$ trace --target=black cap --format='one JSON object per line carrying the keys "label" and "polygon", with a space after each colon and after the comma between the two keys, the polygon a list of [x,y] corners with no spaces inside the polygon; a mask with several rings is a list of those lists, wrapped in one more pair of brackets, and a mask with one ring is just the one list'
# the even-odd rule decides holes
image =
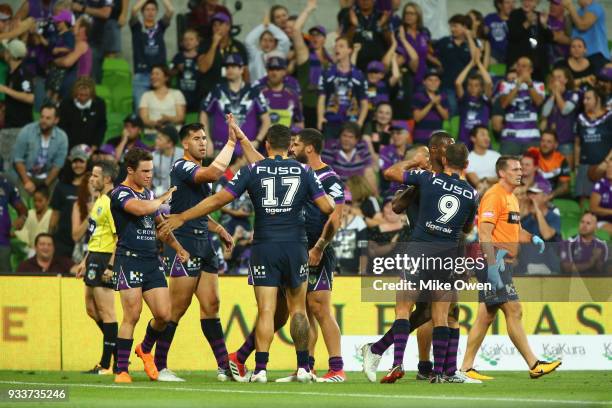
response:
{"label": "black cap", "polygon": [[234,65],[235,66],[244,66],[244,62],[242,56],[238,53],[231,53],[233,54],[228,54],[225,58],[223,65],[226,66]]}
{"label": "black cap", "polygon": [[172,141],[175,146],[179,143],[179,136],[178,131],[177,131],[175,126],[171,125],[166,125],[159,129],[160,133],[167,136]]}
{"label": "black cap", "polygon": [[145,126],[144,125],[141,118],[140,118],[138,114],[134,113],[132,113],[125,118],[123,122],[124,124],[129,123],[137,127],[142,128]]}
{"label": "black cap", "polygon": [[441,72],[439,69],[435,68],[430,68],[426,73],[424,77],[424,79],[426,79],[431,76],[436,76],[439,78],[441,78]]}

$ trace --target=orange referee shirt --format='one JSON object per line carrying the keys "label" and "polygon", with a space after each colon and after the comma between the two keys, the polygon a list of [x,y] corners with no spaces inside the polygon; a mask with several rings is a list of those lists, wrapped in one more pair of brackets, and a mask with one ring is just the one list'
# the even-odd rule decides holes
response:
{"label": "orange referee shirt", "polygon": [[494,247],[506,249],[511,256],[516,256],[518,252],[520,225],[520,218],[519,203],[517,197],[512,193],[507,192],[498,182],[484,194],[481,200],[478,213],[478,224],[479,228],[482,222],[487,222],[494,224],[494,228],[492,236]]}

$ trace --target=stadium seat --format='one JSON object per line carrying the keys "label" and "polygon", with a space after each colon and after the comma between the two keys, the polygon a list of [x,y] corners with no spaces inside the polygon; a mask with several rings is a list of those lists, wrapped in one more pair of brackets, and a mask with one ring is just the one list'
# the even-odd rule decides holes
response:
{"label": "stadium seat", "polygon": [[191,112],[186,114],[185,121],[186,124],[191,123],[199,122],[199,113],[197,112]]}
{"label": "stadium seat", "polygon": [[610,235],[607,231],[602,229],[598,229],[595,233],[596,237],[602,240],[606,241],[610,241],[611,237]]}
{"label": "stadium seat", "polygon": [[[1,61],[0,64],[0,84],[6,84],[6,82],[8,74],[8,66],[5,61]],[[4,93],[0,93],[0,101],[4,101],[5,99],[5,95]]]}
{"label": "stadium seat", "polygon": [[112,109],[111,108],[112,104],[111,93],[110,89],[107,86],[103,85],[96,85],[95,90],[97,96],[104,100],[105,104],[106,104],[107,112]]}
{"label": "stadium seat", "polygon": [[104,60],[102,69],[104,74],[109,73],[116,74],[118,73],[123,74],[127,74],[127,76],[131,78],[131,68],[129,63],[127,60],[120,58],[105,58]]}
{"label": "stadium seat", "polygon": [[490,73],[495,76],[504,77],[506,72],[506,65],[504,64],[491,64],[489,67],[489,73]]}
{"label": "stadium seat", "polygon": [[562,218],[569,216],[573,216],[577,215],[579,219],[581,217],[582,211],[579,204],[575,201],[570,199],[553,199],[553,203],[559,210]]}
{"label": "stadium seat", "polygon": [[105,136],[105,143],[109,139],[120,135],[122,131],[123,127],[123,120],[127,115],[127,114],[112,112],[107,112],[107,130]]}

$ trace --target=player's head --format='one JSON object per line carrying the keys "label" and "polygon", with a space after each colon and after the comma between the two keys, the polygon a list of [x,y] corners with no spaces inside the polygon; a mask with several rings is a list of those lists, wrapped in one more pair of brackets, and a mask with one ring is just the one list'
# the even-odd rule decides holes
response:
{"label": "player's head", "polygon": [[124,159],[124,162],[127,169],[127,175],[130,180],[140,188],[149,187],[153,176],[153,159],[151,154],[149,151],[139,148],[134,148],[129,150]]}
{"label": "player's head", "polygon": [[114,162],[110,161],[100,161],[95,163],[92,169],[91,174],[89,182],[93,190],[99,192],[105,189],[103,188],[108,185],[112,185],[113,181],[117,178],[118,174],[118,170],[117,166]]}
{"label": "player's head", "polygon": [[449,145],[446,149],[446,153],[444,157],[442,157],[442,161],[444,164],[446,169],[450,170],[461,171],[467,168],[469,151],[464,143],[460,142]]}
{"label": "player's head", "polygon": [[499,179],[510,186],[515,187],[520,186],[522,181],[522,170],[520,158],[516,156],[504,155],[499,157],[496,163],[496,172]]}
{"label": "player's head", "polygon": [[579,227],[579,233],[581,237],[591,237],[594,235],[597,228],[597,217],[594,213],[590,212],[585,212],[582,216],[580,220]]}
{"label": "player's head", "polygon": [[296,159],[302,163],[309,163],[309,157],[320,156],[323,148],[323,135],[318,130],[311,128],[307,128],[300,131],[297,136],[293,138],[292,146],[291,150]]}
{"label": "player's head", "polygon": [[205,157],[207,148],[207,140],[204,126],[199,123],[191,123],[183,126],[178,133],[184,150],[186,154],[196,161],[201,161]]}
{"label": "player's head", "polygon": [[287,126],[276,124],[270,127],[266,135],[266,149],[268,154],[272,155],[272,153],[281,153],[284,155],[286,155],[290,148],[291,142],[291,130]]}
{"label": "player's head", "polygon": [[434,132],[433,132],[429,141],[429,148],[431,159],[432,164],[435,163],[440,166],[442,166],[441,158],[446,154],[447,145],[448,146],[454,143],[454,140],[447,131],[439,130]]}
{"label": "player's head", "polygon": [[[404,160],[412,160],[416,155],[420,153],[429,159],[430,159],[430,153],[429,148],[425,146],[420,145],[418,146],[412,147],[412,148],[406,151],[404,156]],[[429,169],[431,168],[431,164],[428,160],[428,167],[425,169]]]}

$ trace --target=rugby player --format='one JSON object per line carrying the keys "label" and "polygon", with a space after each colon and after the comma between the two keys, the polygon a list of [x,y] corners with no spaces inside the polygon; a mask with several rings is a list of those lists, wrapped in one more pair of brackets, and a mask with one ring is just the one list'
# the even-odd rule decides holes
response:
{"label": "rugby player", "polygon": [[258,316],[256,326],[256,367],[250,382],[267,382],[266,368],[269,357],[269,350],[274,334],[274,318],[279,288],[284,288],[291,321],[291,335],[296,348],[297,362],[297,381],[310,382],[313,378],[309,368],[308,353],[308,334],[309,326],[306,310],[308,263],[307,243],[303,212],[310,198],[324,214],[332,214],[335,204],[325,193],[318,178],[313,170],[292,159],[287,159],[292,134],[286,126],[274,125],[267,132],[266,147],[268,158],[241,168],[223,190],[209,197],[194,207],[180,214],[172,214],[164,222],[160,230],[163,235],[180,227],[187,221],[204,216],[222,207],[240,195],[246,190],[251,198],[256,214],[250,269],[250,273],[255,289],[255,294],[258,306]]}
{"label": "rugby player", "polygon": [[480,243],[488,264],[487,281],[493,284],[493,291],[479,291],[479,306],[476,320],[469,333],[467,346],[461,370],[467,376],[481,380],[489,380],[494,378],[481,374],[473,368],[474,360],[489,327],[494,320],[498,310],[501,309],[505,316],[508,335],[527,363],[530,377],[537,378],[550,373],[561,365],[560,361],[545,362],[537,359],[530,346],[521,321],[522,309],[512,278],[512,266],[518,254],[519,242],[531,242],[540,247],[540,254],[544,251],[544,242],[539,236],[530,234],[521,228],[520,219],[519,202],[513,192],[522,182],[522,173],[520,158],[512,156],[501,156],[496,163],[496,172],[500,180],[486,192],[482,198],[478,212],[478,232]]}
{"label": "rugby player", "polygon": [[[321,328],[329,356],[329,369],[325,375],[317,379],[318,382],[342,382],[346,381],[341,352],[341,332],[331,310],[331,293],[333,281],[333,272],[336,267],[336,259],[334,250],[328,246],[340,225],[342,210],[344,203],[344,186],[335,172],[321,160],[321,152],[323,148],[323,136],[317,129],[303,129],[293,138],[291,151],[296,159],[312,168],[319,178],[327,195],[333,198],[336,206],[333,213],[328,217],[311,201],[307,203],[305,216],[309,253],[309,269],[307,296],[307,311],[310,324],[309,341],[309,365],[312,372],[314,368],[314,350],[318,335],[316,321]],[[230,354],[230,365],[234,378],[242,383],[248,373],[244,363],[255,348],[255,330],[250,334],[237,352]],[[278,302],[274,322],[276,331],[286,323],[288,317],[285,298],[281,297]],[[297,381],[297,372],[287,377],[275,380],[277,382],[290,382]]]}
{"label": "rugby player", "polygon": [[[231,250],[234,244],[231,236],[224,228],[209,217],[203,217],[188,222],[175,232],[176,239],[191,254],[188,264],[181,263],[172,248],[165,248],[164,259],[170,270],[170,279],[169,288],[172,305],[171,310],[171,320],[163,336],[157,342],[155,354],[155,363],[159,372],[158,381],[183,381],[167,367],[167,355],[179,321],[187,310],[195,293],[200,305],[200,320],[202,332],[210,345],[218,365],[217,377],[220,382],[229,379],[227,351],[222,328],[218,313],[220,304],[217,273],[219,266],[208,235],[209,231],[217,233],[226,247]],[[176,161],[170,171],[171,185],[178,187],[170,203],[170,213],[175,214],[191,208],[211,194],[209,183],[219,180],[229,165],[237,140],[241,144],[243,152],[249,162],[257,160],[261,157],[241,131],[239,140],[231,125],[228,134],[228,140],[210,166],[203,168],[202,163],[207,151],[207,139],[204,127],[198,123],[182,126],[179,133],[186,156]],[[234,117],[230,114],[226,116],[228,123],[234,123]]]}
{"label": "rugby player", "polygon": [[77,268],[77,278],[84,277],[85,289],[85,306],[96,323],[101,322],[103,337],[103,353],[99,363],[90,373],[102,375],[112,375],[111,356],[117,364],[116,343],[118,328],[118,324],[116,319],[114,301],[114,287],[112,281],[113,271],[106,266],[113,264],[112,259],[117,240],[115,225],[111,212],[109,192],[113,190],[113,182],[118,174],[118,168],[113,162],[103,161],[93,165],[89,182],[93,190],[99,194],[89,214],[86,239],[88,252]]}
{"label": "rugby player", "polygon": [[[106,267],[113,270],[113,280],[115,284],[115,290],[119,291],[123,310],[123,319],[118,333],[117,344],[117,371],[115,383],[131,383],[132,379],[128,372],[129,357],[133,342],[133,332],[142,310],[143,298],[154,317],[148,324],[143,342],[135,347],[136,353],[143,361],[146,374],[152,380],[157,380],[158,372],[151,351],[155,343],[165,331],[171,318],[170,300],[162,262],[158,256],[156,226],[162,219],[159,210],[160,206],[170,198],[177,187],[171,188],[157,199],[149,188],[153,174],[153,166],[152,155],[147,151],[138,148],[129,150],[124,159],[127,173],[125,180],[111,192],[111,210],[115,223],[118,239],[115,253],[114,264]],[[160,237],[162,241],[174,249],[182,263],[188,263],[189,254],[170,233]]]}

